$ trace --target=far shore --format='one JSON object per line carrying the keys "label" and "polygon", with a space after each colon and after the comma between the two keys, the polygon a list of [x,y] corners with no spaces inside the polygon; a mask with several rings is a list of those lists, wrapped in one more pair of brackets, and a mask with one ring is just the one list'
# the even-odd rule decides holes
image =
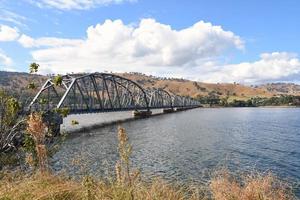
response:
{"label": "far shore", "polygon": [[213,106],[206,105],[202,105],[204,109],[205,108],[300,108],[300,106],[288,105],[282,105],[274,106],[276,105],[270,106],[252,106],[254,107],[248,106],[227,106],[211,105]]}
{"label": "far shore", "polygon": [[282,105],[278,106],[260,106],[258,107],[267,108],[299,108],[299,106],[293,106],[285,105]]}

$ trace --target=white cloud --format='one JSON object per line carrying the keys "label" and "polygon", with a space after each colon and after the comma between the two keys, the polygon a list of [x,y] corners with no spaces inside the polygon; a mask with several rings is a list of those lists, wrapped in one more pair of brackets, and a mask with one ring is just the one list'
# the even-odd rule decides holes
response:
{"label": "white cloud", "polygon": [[44,37],[36,39],[31,38],[31,37],[24,34],[22,34],[18,41],[22,46],[26,48],[41,47],[50,47],[69,46],[77,46],[83,43],[83,40],[75,39],[67,39],[51,37]]}
{"label": "white cloud", "polygon": [[25,26],[25,27],[27,26],[23,23],[28,19],[25,17],[10,11],[3,9],[1,9],[0,16],[0,20],[3,21],[9,22],[20,26]]}
{"label": "white cloud", "polygon": [[260,60],[253,62],[246,62],[238,64],[234,64],[216,67],[214,72],[207,73],[200,79],[207,82],[229,82],[252,83],[257,83],[278,81],[287,80],[293,80],[297,76],[298,76],[297,80],[299,81],[300,69],[300,61],[296,54],[284,52],[275,52],[271,53],[265,53],[260,55]]}
{"label": "white cloud", "polygon": [[16,71],[12,66],[14,63],[12,59],[7,55],[6,54],[1,48],[0,50],[0,70],[7,71]]}
{"label": "white cloud", "polygon": [[9,57],[0,49],[0,67],[1,65],[4,66],[10,66],[13,62],[11,58]]}
{"label": "white cloud", "polygon": [[244,48],[244,44],[240,37],[229,31],[222,30],[222,27],[201,21],[188,28],[177,30],[172,29],[169,25],[162,24],[152,19],[142,19],[137,26],[126,25],[120,20],[111,21],[107,20],[102,24],[98,24],[87,29],[87,34],[86,38],[81,40],[51,39],[34,39],[27,36],[22,36],[19,41],[26,47],[43,47],[32,51],[33,58],[36,62],[40,63],[44,72],[53,72],[60,73],[89,71],[137,71],[154,74],[155,72],[161,75],[180,75],[184,72],[194,66],[199,66],[206,62],[210,62],[217,59],[228,51]]}
{"label": "white cloud", "polygon": [[40,63],[42,73],[95,72],[112,71],[117,72],[134,71],[141,72],[158,76],[176,77],[180,77],[207,82],[236,82],[249,84],[256,83],[280,81],[299,81],[300,69],[300,60],[296,54],[281,52],[265,53],[261,55],[259,60],[252,62],[245,62],[237,64],[224,64],[220,58],[226,57],[227,52],[244,49],[244,42],[240,37],[229,31],[225,31],[222,27],[201,21],[187,28],[179,30],[172,29],[171,26],[159,23],[153,19],[142,19],[139,24],[135,26],[123,24],[122,20],[106,20],[104,23],[89,27],[85,38],[75,39],[44,37],[34,39],[26,35],[22,35],[18,40],[25,48],[34,48],[31,53],[34,61]]}
{"label": "white cloud", "polygon": [[8,41],[12,41],[16,40],[19,36],[18,30],[17,28],[13,28],[9,26],[3,25],[0,24],[0,42]]}
{"label": "white cloud", "polygon": [[74,9],[81,10],[88,9],[99,6],[103,6],[111,4],[117,4],[125,2],[133,2],[136,0],[42,0],[39,2],[31,1],[40,7],[49,7],[58,9],[63,10],[70,10]]}

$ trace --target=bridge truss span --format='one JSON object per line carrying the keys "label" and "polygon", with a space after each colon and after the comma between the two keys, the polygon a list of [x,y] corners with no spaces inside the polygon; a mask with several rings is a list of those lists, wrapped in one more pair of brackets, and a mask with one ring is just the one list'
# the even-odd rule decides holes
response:
{"label": "bridge truss span", "polygon": [[63,108],[68,108],[70,113],[108,112],[113,111],[138,110],[147,110],[159,108],[187,107],[192,107],[199,106],[199,102],[192,99],[192,98],[175,95],[162,89],[151,88],[145,89],[134,81],[128,79],[114,74],[106,73],[92,73],[90,74],[85,74],[67,75],[61,76],[61,81],[58,83],[52,79],[48,79],[36,95],[30,104],[29,108],[32,110],[51,110]]}

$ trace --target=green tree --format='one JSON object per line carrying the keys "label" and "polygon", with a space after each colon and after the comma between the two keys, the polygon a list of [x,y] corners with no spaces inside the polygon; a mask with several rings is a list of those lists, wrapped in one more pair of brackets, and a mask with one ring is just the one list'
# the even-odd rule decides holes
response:
{"label": "green tree", "polygon": [[53,81],[56,86],[61,86],[63,80],[62,76],[58,75],[54,77]]}
{"label": "green tree", "polygon": [[29,69],[30,73],[36,73],[37,72],[40,65],[34,62],[35,63],[31,63]]}
{"label": "green tree", "polygon": [[27,87],[29,89],[36,89],[36,86],[34,82],[30,82]]}
{"label": "green tree", "polygon": [[223,98],[221,98],[220,103],[221,106],[223,106],[227,107],[228,105],[228,98],[230,97],[227,96]]}
{"label": "green tree", "polygon": [[21,109],[19,102],[14,98],[8,95],[3,91],[0,91],[0,152],[8,151],[9,150],[13,148],[14,148],[14,139],[18,133],[19,134],[20,134],[20,130],[22,126],[25,121],[20,118],[19,116],[19,112]]}

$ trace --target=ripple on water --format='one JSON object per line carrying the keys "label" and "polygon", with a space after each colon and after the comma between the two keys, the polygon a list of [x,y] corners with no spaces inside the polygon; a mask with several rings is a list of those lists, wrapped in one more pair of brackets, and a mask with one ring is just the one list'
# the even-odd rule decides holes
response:
{"label": "ripple on water", "polygon": [[[291,178],[295,181],[300,181],[300,109],[277,108],[226,108],[222,109],[195,109],[189,111],[159,116],[141,120],[122,123],[128,134],[134,150],[132,159],[133,165],[141,169],[148,177],[161,176],[168,180],[194,180],[205,183],[211,171],[221,166],[227,165],[230,169],[242,171],[257,170],[262,171],[271,170],[277,175]],[[118,158],[117,149],[118,144],[117,137],[117,125],[113,125],[84,133],[76,134],[67,139],[61,150],[55,155],[52,162],[55,169],[60,170],[64,169],[73,174],[78,174],[78,169],[70,164],[73,158],[79,155],[88,161],[87,166],[90,172],[100,176],[113,171],[114,165]],[[98,115],[79,117],[80,124],[89,124],[103,119],[108,120],[130,115],[120,113],[110,114],[105,112],[105,116]]]}

